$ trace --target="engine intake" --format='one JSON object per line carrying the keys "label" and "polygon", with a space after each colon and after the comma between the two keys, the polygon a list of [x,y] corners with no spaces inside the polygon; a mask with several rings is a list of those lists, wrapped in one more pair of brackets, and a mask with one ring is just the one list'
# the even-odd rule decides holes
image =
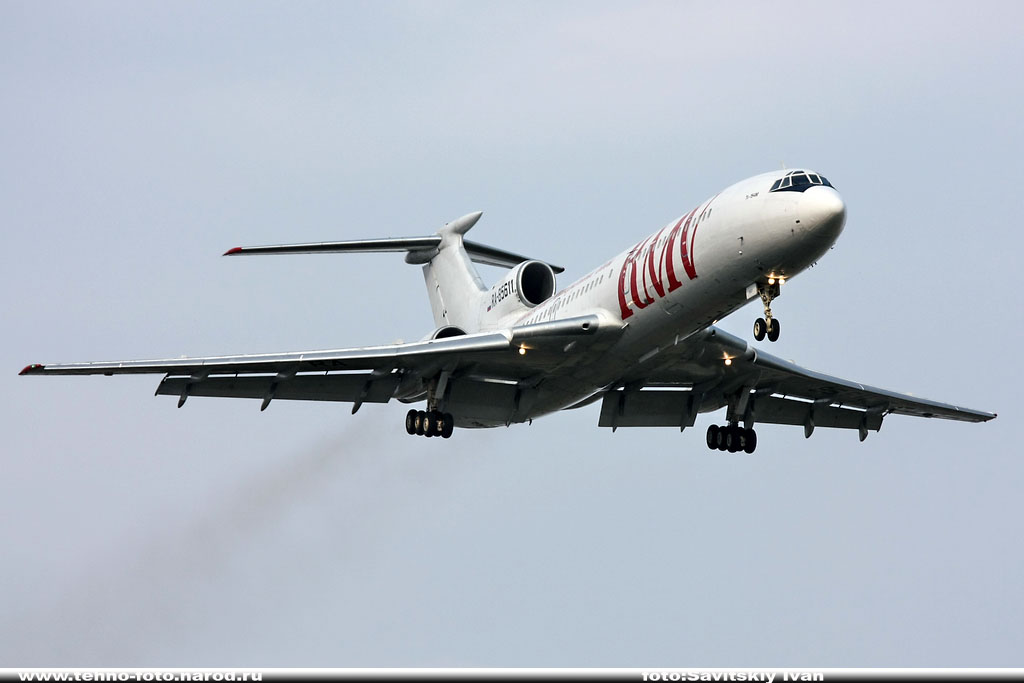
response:
{"label": "engine intake", "polygon": [[538,261],[527,261],[518,268],[517,276],[519,285],[518,290],[521,301],[528,306],[533,307],[547,300],[555,293],[556,281],[555,275],[551,267],[545,263]]}
{"label": "engine intake", "polygon": [[462,328],[450,325],[448,326],[443,326],[435,330],[429,337],[432,340],[441,339],[465,335],[467,333]]}
{"label": "engine intake", "polygon": [[553,296],[556,286],[556,281],[553,269],[545,263],[538,261],[526,261],[513,268],[506,277],[491,289],[488,310],[489,314],[501,316],[525,308],[533,308]]}

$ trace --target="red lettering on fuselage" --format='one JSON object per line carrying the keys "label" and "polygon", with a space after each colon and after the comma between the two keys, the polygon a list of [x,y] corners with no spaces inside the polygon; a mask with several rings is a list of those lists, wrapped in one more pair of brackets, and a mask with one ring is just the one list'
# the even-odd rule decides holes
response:
{"label": "red lettering on fuselage", "polygon": [[650,279],[651,284],[659,298],[664,297],[666,292],[663,283],[663,279],[661,275],[661,263],[656,261],[655,254],[660,242],[660,238],[664,229],[654,236],[653,243],[648,253],[646,272]]}
{"label": "red lettering on fuselage", "polygon": [[626,299],[627,292],[626,283],[626,274],[635,257],[635,253],[640,245],[636,245],[627,255],[624,263],[620,271],[618,281],[618,297],[620,308],[620,315],[623,320],[633,315],[633,311],[629,307],[629,303]]}
{"label": "red lettering on fuselage", "polygon": [[[639,246],[633,253],[630,259],[631,273],[630,282],[631,286],[632,302],[639,309],[645,308],[656,301],[647,294],[646,278],[644,272],[642,260],[644,253],[644,249],[648,247],[650,238],[642,242]],[[641,281],[643,288],[638,287],[638,270],[640,275]],[[637,261],[641,261],[640,267],[637,266]]]}
{"label": "red lettering on fuselage", "polygon": [[[625,319],[633,315],[632,306],[639,310],[645,308],[655,302],[656,298],[662,298],[682,286],[675,270],[675,246],[678,240],[681,264],[689,280],[698,278],[691,255],[698,220],[692,220],[699,209],[695,209],[678,221],[669,231],[663,244],[660,238],[665,229],[633,247],[627,255],[620,270],[618,286],[618,295],[621,319]],[[641,277],[638,283],[638,270]]]}
{"label": "red lettering on fuselage", "polygon": [[696,279],[697,275],[691,261],[689,253],[692,248],[692,239],[695,232],[697,221],[692,222],[693,212],[687,218],[683,229],[680,244],[681,258],[685,272],[690,280]]}

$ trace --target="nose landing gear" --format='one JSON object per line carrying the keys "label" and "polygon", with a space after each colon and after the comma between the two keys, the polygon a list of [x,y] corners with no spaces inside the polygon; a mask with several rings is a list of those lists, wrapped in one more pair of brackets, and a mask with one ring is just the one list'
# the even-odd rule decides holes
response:
{"label": "nose landing gear", "polygon": [[754,322],[753,335],[757,341],[762,341],[766,336],[771,343],[777,341],[780,335],[780,322],[772,316],[771,302],[781,294],[782,278],[768,278],[767,284],[758,284],[757,289],[763,303],[765,314],[764,318],[759,318]]}
{"label": "nose landing gear", "polygon": [[454,429],[454,417],[450,414],[434,410],[425,411],[409,410],[406,416],[405,427],[408,434],[430,437],[439,436],[446,439],[451,437]]}
{"label": "nose landing gear", "polygon": [[[761,341],[767,336],[769,341],[774,342],[778,340],[780,333],[780,324],[778,319],[769,317],[767,320],[759,318],[755,321],[753,329],[753,335],[756,341]],[[770,311],[767,315],[771,316]]]}

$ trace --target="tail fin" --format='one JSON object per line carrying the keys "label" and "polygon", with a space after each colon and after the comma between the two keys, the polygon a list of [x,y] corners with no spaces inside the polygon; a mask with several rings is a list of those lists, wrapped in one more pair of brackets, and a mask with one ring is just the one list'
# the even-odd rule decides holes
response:
{"label": "tail fin", "polygon": [[[406,252],[406,263],[424,265],[424,275],[436,326],[453,325],[470,332],[478,328],[481,304],[486,288],[471,262],[511,268],[531,258],[466,240],[462,237],[480,220],[483,212],[474,212],[446,224],[434,235],[417,237],[381,238],[376,239],[247,247],[236,247],[225,252],[225,256],[267,254],[353,253],[368,252]],[[565,269],[548,263],[557,274]]]}

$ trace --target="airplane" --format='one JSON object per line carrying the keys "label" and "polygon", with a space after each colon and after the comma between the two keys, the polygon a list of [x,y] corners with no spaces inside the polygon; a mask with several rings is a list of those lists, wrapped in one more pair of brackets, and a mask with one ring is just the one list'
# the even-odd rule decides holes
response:
{"label": "airplane", "polygon": [[[753,453],[757,444],[756,423],[802,426],[806,438],[818,427],[858,430],[861,442],[890,414],[979,422],[996,418],[995,414],[898,393],[807,370],[715,327],[716,322],[758,298],[764,311],[752,324],[755,341],[777,342],[782,328],[771,307],[789,281],[814,263],[832,247],[846,224],[846,206],[840,194],[823,175],[806,168],[761,174],[733,184],[559,291],[555,282],[559,266],[465,239],[483,213],[470,213],[425,236],[232,248],[224,256],[380,252],[405,252],[405,262],[421,266],[436,328],[418,342],[317,351],[173,359],[28,365],[20,374],[164,374],[155,394],[177,396],[179,409],[191,395],[261,400],[262,411],[275,399],[351,402],[353,415],[364,403],[426,403],[425,410],[410,408],[404,420],[409,435],[451,437],[455,428],[487,428],[527,422],[560,411],[600,403],[599,427],[693,427],[698,414],[725,409],[725,423],[707,428],[706,445],[712,450]],[[488,289],[473,262],[509,268],[507,275]]]}

